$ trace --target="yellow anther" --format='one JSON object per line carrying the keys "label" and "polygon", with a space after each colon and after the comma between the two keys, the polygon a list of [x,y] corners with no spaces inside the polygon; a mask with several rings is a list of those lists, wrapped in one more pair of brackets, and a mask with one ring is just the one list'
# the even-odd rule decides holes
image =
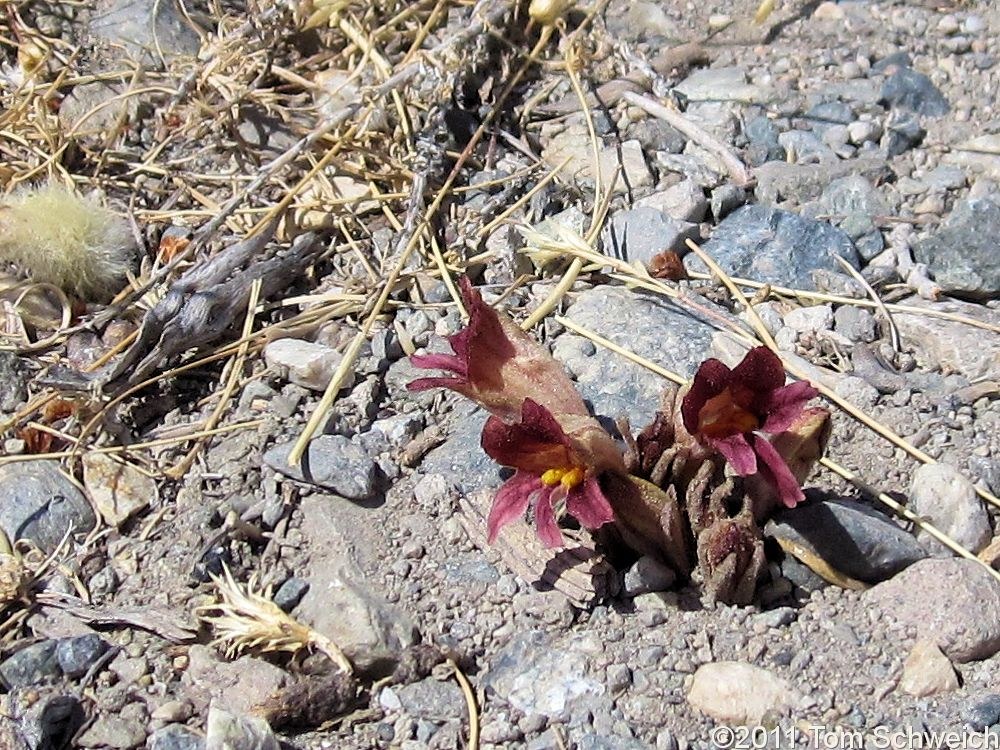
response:
{"label": "yellow anther", "polygon": [[585,477],[585,469],[578,467],[573,468],[564,472],[560,479],[560,483],[566,490],[570,490],[582,483]]}
{"label": "yellow anther", "polygon": [[550,469],[541,474],[541,480],[544,485],[549,486],[554,486],[560,483],[563,479],[565,473],[566,473],[564,469]]}

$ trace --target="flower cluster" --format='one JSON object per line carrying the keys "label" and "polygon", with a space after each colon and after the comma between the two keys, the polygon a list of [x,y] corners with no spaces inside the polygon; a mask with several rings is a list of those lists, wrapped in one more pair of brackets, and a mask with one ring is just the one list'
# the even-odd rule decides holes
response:
{"label": "flower cluster", "polygon": [[453,354],[429,354],[410,358],[415,367],[447,371],[449,376],[421,378],[409,384],[411,391],[442,386],[461,393],[492,413],[482,432],[482,448],[497,462],[517,471],[499,490],[488,520],[488,537],[492,543],[501,528],[533,509],[538,536],[550,548],[563,544],[557,518],[564,514],[573,516],[585,527],[593,530],[613,520],[613,510],[597,479],[605,472],[625,471],[621,453],[613,439],[590,414],[566,373],[550,354],[511,320],[486,304],[465,276],[460,281],[461,294],[470,317],[468,326],[448,339]]}
{"label": "flower cluster", "polygon": [[[640,445],[657,445],[657,461],[665,466],[683,453],[675,474],[648,481],[652,474],[634,475],[637,460],[629,460],[613,437],[591,416],[569,377],[549,352],[506,316],[486,305],[467,277],[460,279],[460,291],[470,317],[467,327],[448,339],[452,352],[412,356],[414,366],[448,373],[414,380],[408,387],[413,390],[444,387],[465,395],[492,413],[482,432],[481,446],[497,463],[516,470],[497,492],[488,520],[488,541],[493,542],[502,527],[532,513],[539,538],[549,548],[563,545],[560,520],[569,515],[589,530],[614,522],[622,540],[639,550],[670,546],[661,553],[675,564],[692,542],[712,545],[698,551],[698,558],[716,568],[753,565],[751,580],[760,566],[753,513],[721,518],[717,512],[695,507],[693,497],[705,497],[706,482],[717,476],[724,460],[737,477],[756,477],[778,503],[791,508],[805,498],[800,485],[825,445],[829,412],[805,406],[818,392],[806,382],[786,383],[780,358],[764,347],[754,349],[733,369],[713,358],[703,362],[674,414],[662,414],[643,434],[655,433],[655,440],[640,439]],[[739,562],[723,564],[733,550],[740,551]],[[720,544],[734,535],[744,534],[740,543]],[[703,534],[712,519],[725,524]],[[687,531],[677,520],[687,515]]]}

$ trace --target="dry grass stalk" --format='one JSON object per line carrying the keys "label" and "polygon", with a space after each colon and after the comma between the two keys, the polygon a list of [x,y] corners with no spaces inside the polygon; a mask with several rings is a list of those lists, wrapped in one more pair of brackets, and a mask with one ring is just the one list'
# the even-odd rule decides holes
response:
{"label": "dry grass stalk", "polygon": [[252,581],[244,588],[235,582],[229,570],[225,569],[223,577],[213,577],[220,599],[219,603],[198,607],[195,611],[196,617],[210,625],[215,633],[214,645],[223,649],[227,656],[231,658],[243,652],[268,653],[282,652],[295,656],[307,650],[316,650],[326,655],[343,673],[353,673],[353,667],[343,651],[327,637],[292,618],[271,601],[267,590],[262,594],[254,591]]}

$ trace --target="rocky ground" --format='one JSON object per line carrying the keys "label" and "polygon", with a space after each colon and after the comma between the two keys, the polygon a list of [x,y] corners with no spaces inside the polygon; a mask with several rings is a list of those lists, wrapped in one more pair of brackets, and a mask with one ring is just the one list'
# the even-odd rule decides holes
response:
{"label": "rocky ground", "polygon": [[[714,604],[652,557],[601,566],[603,590],[573,601],[486,543],[475,514],[503,478],[478,445],[485,414],[453,394],[404,390],[418,374],[406,354],[439,349],[463,323],[430,251],[410,263],[307,452],[307,473],[286,460],[339,364],[413,225],[409,183],[378,170],[395,159],[436,189],[534,39],[505,3],[413,3],[427,38],[380,39],[389,71],[405,69],[407,47],[437,51],[486,13],[493,42],[470,41],[468,54],[431,54],[400,96],[414,96],[415,146],[407,157],[379,138],[393,112],[372,119],[364,154],[325,173],[337,183],[350,224],[295,219],[338,249],[271,292],[257,328],[276,332],[255,340],[217,433],[178,478],[165,475],[193,445],[170,440],[208,426],[229,373],[216,362],[170,376],[112,406],[74,456],[56,455],[113,394],[71,390],[55,376],[60,365],[82,370],[121,339],[105,328],[64,333],[52,347],[0,352],[0,527],[20,554],[7,556],[2,582],[15,581],[2,623],[0,745],[5,748],[454,748],[468,746],[475,724],[479,747],[604,748],[763,747],[814,746],[920,747],[932,732],[1000,732],[1000,584],[987,568],[1000,558],[990,493],[1000,493],[1000,113],[1000,12],[990,2],[786,2],[757,24],[753,3],[612,2],[573,8],[463,170],[435,231],[451,269],[471,272],[487,298],[522,320],[555,288],[559,276],[532,264],[517,226],[490,222],[560,164],[561,173],[506,217],[558,241],[560,224],[584,236],[595,202],[593,144],[563,62],[576,28],[584,90],[600,94],[592,111],[610,209],[594,245],[611,258],[646,265],[665,249],[686,256],[680,303],[628,286],[610,265],[587,270],[535,332],[570,373],[596,414],[645,426],[658,407],[663,378],[569,329],[578,325],[686,377],[709,355],[734,363],[747,348],[719,322],[743,326],[750,319],[683,243],[694,238],[730,275],[771,285],[746,293],[780,349],[813,379],[941,464],[923,464],[835,405],[829,456],[981,559],[962,559],[858,487],[823,469],[807,481],[808,502],[768,521],[768,568],[751,606]],[[172,237],[201,229],[259,174],[268,178],[209,245],[229,246],[296,182],[267,169],[323,115],[351,105],[351,95],[327,92],[329,47],[355,44],[344,27],[297,33],[302,19],[277,6],[241,32],[248,8],[198,4],[191,21],[210,33],[200,37],[172,4],[102,2],[96,7],[20,3],[4,44],[4,106],[32,100],[22,81],[28,39],[48,39],[51,63],[80,45],[80,79],[61,86],[54,128],[68,129],[95,106],[110,118],[88,123],[56,157],[61,169],[131,210],[149,259]],[[291,657],[274,646],[227,653],[215,609],[224,570],[345,651],[358,679],[338,677],[319,647]],[[294,302],[295,293],[334,294],[327,321],[301,329],[272,327],[321,300]],[[110,106],[130,80],[119,68],[137,57],[152,73],[126,108]],[[404,4],[348,11],[347,22],[391,29]],[[675,103],[688,135],[642,109],[642,98]],[[212,44],[228,35],[253,51],[210,68]],[[45,160],[21,140],[3,146],[22,175]],[[52,393],[90,408],[43,416],[40,397]],[[461,83],[441,95],[435,63]],[[237,339],[242,311],[211,346]],[[132,444],[125,470],[113,457],[121,444]],[[40,443],[38,422],[63,431]],[[764,727],[755,734],[718,732],[739,725]],[[117,315],[138,324],[146,304]],[[870,288],[893,309],[873,307]],[[199,117],[225,126],[198,130]],[[107,308],[91,304],[82,323]],[[223,175],[199,184],[193,173]]]}

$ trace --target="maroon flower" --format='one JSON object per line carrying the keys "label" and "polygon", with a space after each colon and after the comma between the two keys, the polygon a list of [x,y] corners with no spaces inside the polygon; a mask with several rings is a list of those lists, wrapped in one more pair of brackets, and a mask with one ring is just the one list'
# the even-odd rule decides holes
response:
{"label": "maroon flower", "polygon": [[785,373],[779,357],[765,347],[758,347],[750,351],[732,371],[719,360],[709,359],[702,363],[682,404],[683,423],[688,432],[723,455],[738,475],[746,476],[758,473],[772,485],[782,503],[788,507],[793,507],[804,498],[800,485],[782,456],[762,433],[777,435],[789,429],[802,414],[806,403],[818,393],[807,381],[785,385]]}
{"label": "maroon flower", "polygon": [[587,415],[586,407],[564,370],[548,351],[526,333],[506,315],[501,315],[485,303],[466,276],[459,279],[462,298],[470,316],[468,326],[447,339],[455,354],[428,354],[411,356],[411,362],[418,368],[444,370],[452,375],[422,378],[408,384],[409,390],[424,390],[437,387],[449,388],[478,403],[495,415],[510,421],[519,420],[523,401],[529,397],[555,414]]}
{"label": "maroon flower", "polygon": [[515,474],[498,491],[488,519],[488,539],[492,544],[502,526],[522,517],[532,505],[538,536],[547,547],[562,546],[562,535],[558,527],[558,517],[563,513],[573,516],[586,528],[594,529],[614,519],[613,511],[598,482],[599,475],[605,471],[623,471],[621,454],[614,441],[595,420],[587,416],[565,415],[559,420],[545,407],[528,398],[522,404],[520,422],[508,423],[493,415],[486,423],[482,436],[482,448],[500,464],[517,469]]}

